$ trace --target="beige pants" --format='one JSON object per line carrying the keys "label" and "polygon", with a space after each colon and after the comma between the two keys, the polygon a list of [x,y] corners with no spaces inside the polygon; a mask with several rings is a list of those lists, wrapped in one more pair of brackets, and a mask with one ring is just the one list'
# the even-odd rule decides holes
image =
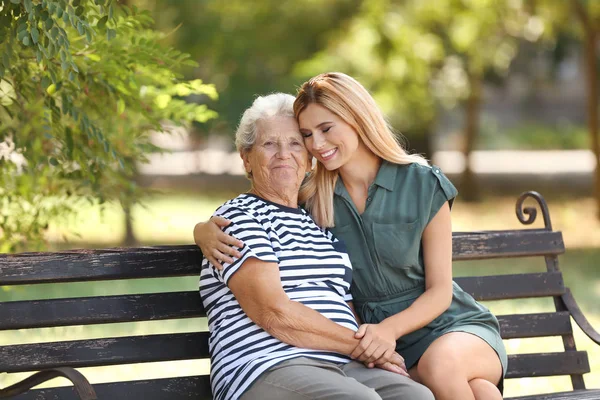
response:
{"label": "beige pants", "polygon": [[282,362],[263,373],[243,395],[240,400],[306,400],[310,399],[345,400],[379,400],[383,399],[396,400],[434,400],[434,396],[428,388],[404,376],[377,368],[369,369],[359,362],[353,361],[347,364],[339,364],[304,357],[300,357]]}

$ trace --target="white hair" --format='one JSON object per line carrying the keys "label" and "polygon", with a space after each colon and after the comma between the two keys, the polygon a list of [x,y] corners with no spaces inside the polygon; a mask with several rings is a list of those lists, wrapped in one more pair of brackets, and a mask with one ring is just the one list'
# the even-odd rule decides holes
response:
{"label": "white hair", "polygon": [[274,93],[264,96],[260,96],[256,98],[251,106],[243,114],[237,129],[236,134],[235,142],[238,152],[242,152],[249,151],[253,146],[256,140],[257,134],[257,121],[275,117],[288,117],[295,118],[293,108],[294,96],[283,93]]}

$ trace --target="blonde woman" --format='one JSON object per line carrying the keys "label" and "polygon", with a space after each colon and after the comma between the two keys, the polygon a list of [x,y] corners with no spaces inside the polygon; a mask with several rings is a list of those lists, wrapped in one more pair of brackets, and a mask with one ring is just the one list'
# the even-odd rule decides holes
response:
{"label": "blonde woman", "polygon": [[[356,312],[362,323],[356,335],[361,341],[351,356],[370,366],[384,361],[396,351],[403,356],[411,377],[431,389],[437,400],[454,399],[502,399],[501,390],[508,359],[500,335],[497,319],[452,281],[452,239],[450,209],[458,191],[436,166],[430,167],[423,157],[408,154],[399,144],[374,100],[365,88],[353,78],[341,73],[327,73],[316,76],[302,85],[294,103],[294,110],[305,145],[318,162],[301,187],[299,200],[321,228],[328,228],[347,245],[353,268],[352,293]],[[243,244],[223,234],[218,228],[229,223],[221,218],[196,226],[194,238],[204,252],[216,260],[225,261],[238,253],[234,246]]]}

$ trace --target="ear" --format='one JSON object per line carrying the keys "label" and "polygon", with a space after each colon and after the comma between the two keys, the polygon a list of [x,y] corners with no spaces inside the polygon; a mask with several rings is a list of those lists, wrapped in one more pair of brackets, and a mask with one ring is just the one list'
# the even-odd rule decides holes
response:
{"label": "ear", "polygon": [[244,168],[247,174],[251,174],[251,167],[249,157],[249,152],[247,151],[240,151],[240,157],[242,158],[244,166]]}
{"label": "ear", "polygon": [[311,172],[313,168],[313,163],[314,159],[311,153],[309,152],[307,152],[307,157],[306,172],[307,174]]}

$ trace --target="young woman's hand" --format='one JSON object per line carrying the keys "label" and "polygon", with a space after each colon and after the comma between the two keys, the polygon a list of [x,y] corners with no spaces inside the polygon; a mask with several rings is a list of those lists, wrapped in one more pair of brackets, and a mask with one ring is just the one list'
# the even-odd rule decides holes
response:
{"label": "young woman's hand", "polygon": [[355,334],[355,339],[362,339],[351,355],[352,358],[360,361],[371,367],[374,364],[382,364],[392,360],[392,356],[395,354],[396,340],[394,332],[383,324],[363,324]]}
{"label": "young woman's hand", "polygon": [[194,240],[206,258],[210,262],[218,269],[223,269],[221,262],[228,263],[233,263],[232,257],[241,257],[241,253],[236,249],[244,246],[243,242],[223,232],[222,229],[229,225],[230,221],[222,217],[213,216],[209,221],[197,224],[194,228]]}

